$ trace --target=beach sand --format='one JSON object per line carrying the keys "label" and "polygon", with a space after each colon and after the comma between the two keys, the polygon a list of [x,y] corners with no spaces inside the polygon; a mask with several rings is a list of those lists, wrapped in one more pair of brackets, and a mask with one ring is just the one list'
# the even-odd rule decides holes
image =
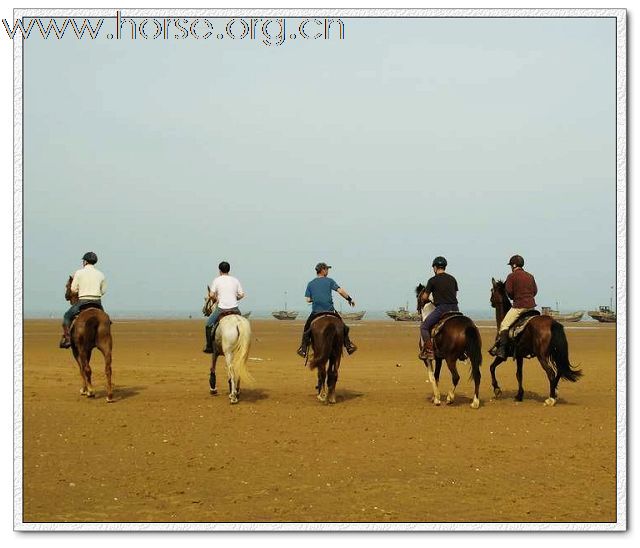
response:
{"label": "beach sand", "polygon": [[[117,321],[113,322],[115,403],[106,404],[102,355],[96,351],[91,359],[97,398],[81,397],[79,370],[69,350],[57,349],[60,321],[28,320],[24,323],[23,436],[23,522],[612,522],[616,520],[616,388],[615,325],[575,324],[566,327],[571,361],[585,373],[578,383],[560,382],[557,406],[543,407],[548,391],[547,378],[536,359],[524,362],[525,401],[513,401],[517,386],[512,359],[496,370],[504,396],[493,400],[489,370],[495,326],[484,321],[481,408],[473,411],[469,406],[473,392],[468,363],[458,363],[461,379],[454,405],[433,406],[424,365],[417,358],[418,324],[387,321],[354,322],[351,333],[359,351],[342,359],[335,406],[323,405],[315,397],[316,376],[295,353],[302,329],[302,321],[252,320],[253,340],[249,365],[257,385],[243,387],[239,405],[229,405],[223,358],[217,364],[219,396],[209,395],[208,378],[210,358],[202,352],[204,321]],[[452,379],[445,365],[441,378],[441,392],[448,391]]]}

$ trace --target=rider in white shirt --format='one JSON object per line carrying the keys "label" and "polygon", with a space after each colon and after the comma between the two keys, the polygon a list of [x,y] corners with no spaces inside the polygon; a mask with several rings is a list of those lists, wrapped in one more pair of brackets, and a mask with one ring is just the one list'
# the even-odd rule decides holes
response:
{"label": "rider in white shirt", "polygon": [[230,266],[228,262],[224,261],[219,264],[219,276],[214,279],[210,286],[210,295],[218,305],[213,311],[206,322],[205,331],[206,346],[202,351],[206,353],[213,353],[213,335],[219,316],[224,312],[233,312],[240,313],[237,302],[245,296],[244,291],[239,281],[234,277],[229,274],[230,270]]}

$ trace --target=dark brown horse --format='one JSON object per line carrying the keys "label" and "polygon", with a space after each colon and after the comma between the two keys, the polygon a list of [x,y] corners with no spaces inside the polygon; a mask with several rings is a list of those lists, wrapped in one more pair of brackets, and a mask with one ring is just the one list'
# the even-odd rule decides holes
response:
{"label": "dark brown horse", "polygon": [[[434,338],[435,362],[435,372],[431,359],[423,360],[427,368],[429,377],[433,390],[433,402],[436,406],[441,404],[438,384],[443,359],[447,364],[451,373],[453,386],[447,396],[447,403],[452,404],[455,398],[455,390],[460,378],[456,365],[458,360],[469,359],[471,366],[471,373],[474,383],[474,395],[471,407],[475,409],[480,407],[479,390],[481,376],[480,367],[482,362],[481,343],[481,338],[477,327],[472,320],[464,315],[459,315],[448,320]],[[417,309],[422,315],[423,321],[433,308],[432,304],[426,300],[425,286],[421,284],[416,287]]]}
{"label": "dark brown horse", "polygon": [[[568,344],[563,326],[550,316],[540,315],[532,318],[517,339],[513,353],[516,363],[516,376],[518,383],[518,391],[515,397],[515,401],[522,401],[524,393],[522,382],[523,362],[524,358],[536,357],[547,375],[549,380],[550,390],[549,395],[544,404],[548,406],[555,405],[557,398],[557,386],[560,379],[565,379],[571,382],[575,382],[582,376],[582,372],[570,364],[568,352]],[[497,327],[498,331],[502,321],[511,306],[506,291],[504,282],[492,278],[491,305],[495,310]],[[496,357],[490,367],[494,396],[498,397],[502,394],[495,375],[495,368],[506,359]]]}
{"label": "dark brown horse", "polygon": [[332,315],[325,315],[317,318],[312,321],[310,326],[313,355],[309,363],[310,369],[318,369],[318,382],[317,386],[318,398],[321,402],[336,403],[335,388],[338,378],[338,372],[341,360],[344,341],[344,328],[342,319]]}
{"label": "dark brown horse", "polygon": [[[91,353],[94,348],[98,348],[103,353],[105,364],[105,372],[107,391],[107,402],[113,402],[112,372],[112,339],[110,329],[111,321],[108,315],[102,310],[98,308],[86,308],[80,312],[73,322],[70,333],[71,349],[74,357],[78,364],[82,381],[81,395],[93,398],[95,394],[91,381],[92,372],[90,366]],[[78,295],[71,291],[72,276],[70,276],[66,285],[65,299],[73,305],[78,301]]]}

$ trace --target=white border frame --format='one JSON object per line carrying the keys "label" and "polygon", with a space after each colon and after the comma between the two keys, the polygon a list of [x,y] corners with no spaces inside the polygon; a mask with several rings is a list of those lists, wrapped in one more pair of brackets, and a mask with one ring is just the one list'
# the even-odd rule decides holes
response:
{"label": "white border frame", "polygon": [[14,9],[14,18],[37,17],[114,17],[117,10],[125,17],[256,17],[413,17],[595,17],[616,19],[617,61],[616,69],[617,113],[617,174],[616,178],[617,210],[616,218],[617,238],[616,250],[617,342],[617,521],[613,523],[157,523],[24,523],[22,519],[23,498],[22,467],[23,433],[22,394],[23,258],[22,192],[23,188],[23,53],[21,40],[13,40],[14,126],[14,254],[14,530],[27,531],[402,531],[625,531],[627,527],[627,343],[627,214],[627,32],[626,9],[326,9],[256,9],[136,9],[116,8],[110,9],[82,8],[78,9]]}

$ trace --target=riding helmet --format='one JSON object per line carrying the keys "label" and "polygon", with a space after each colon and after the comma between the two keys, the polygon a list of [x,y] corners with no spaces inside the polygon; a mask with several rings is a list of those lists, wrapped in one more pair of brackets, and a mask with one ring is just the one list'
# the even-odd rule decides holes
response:
{"label": "riding helmet", "polygon": [[432,267],[445,268],[447,267],[447,261],[444,257],[440,256],[439,256],[434,259],[432,263]]}
{"label": "riding helmet", "polygon": [[522,268],[524,265],[524,260],[522,256],[518,255],[513,255],[509,260],[508,265],[510,266],[514,266]]}
{"label": "riding helmet", "polygon": [[86,252],[82,258],[82,260],[92,265],[97,263],[98,259],[97,255],[93,252]]}

